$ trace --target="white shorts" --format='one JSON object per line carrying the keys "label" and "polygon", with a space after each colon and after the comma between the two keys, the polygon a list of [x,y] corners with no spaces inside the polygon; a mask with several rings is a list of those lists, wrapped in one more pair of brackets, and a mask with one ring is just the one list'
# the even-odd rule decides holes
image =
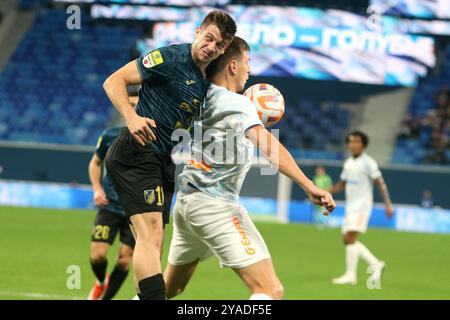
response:
{"label": "white shorts", "polygon": [[266,244],[248,215],[247,210],[237,203],[212,197],[201,192],[195,192],[187,194],[180,191],[177,195],[177,199],[173,213],[173,233],[168,258],[171,265],[183,265],[198,259],[202,261],[214,254],[219,260],[222,267],[243,268],[270,257]]}
{"label": "white shorts", "polygon": [[345,215],[342,227],[342,234],[344,234],[351,231],[355,231],[361,233],[366,233],[368,226],[372,210],[364,210],[360,211],[347,211]]}

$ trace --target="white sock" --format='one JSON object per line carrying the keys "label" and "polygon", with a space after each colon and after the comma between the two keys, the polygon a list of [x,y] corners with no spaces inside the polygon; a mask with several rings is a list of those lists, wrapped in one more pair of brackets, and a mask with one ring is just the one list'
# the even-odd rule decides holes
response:
{"label": "white sock", "polygon": [[373,265],[379,263],[379,261],[370,251],[365,245],[358,241],[355,244],[357,245],[359,250],[359,254],[369,265]]}
{"label": "white sock", "polygon": [[258,294],[254,294],[250,296],[249,300],[274,300],[271,297],[263,293],[256,293]]}
{"label": "white sock", "polygon": [[133,297],[132,300],[140,300],[138,295],[137,295]]}
{"label": "white sock", "polygon": [[346,274],[351,276],[356,277],[358,263],[359,253],[359,246],[355,243],[356,244],[352,244],[346,245]]}

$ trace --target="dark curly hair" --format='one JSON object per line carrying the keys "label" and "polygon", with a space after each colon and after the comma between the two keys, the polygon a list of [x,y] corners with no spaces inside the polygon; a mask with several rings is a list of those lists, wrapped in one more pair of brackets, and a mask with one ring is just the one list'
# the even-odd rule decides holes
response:
{"label": "dark curly hair", "polygon": [[346,138],[346,142],[348,145],[350,137],[351,136],[355,136],[360,137],[361,140],[364,147],[367,147],[369,142],[369,139],[367,135],[361,131],[357,130],[352,132],[351,132],[347,134]]}

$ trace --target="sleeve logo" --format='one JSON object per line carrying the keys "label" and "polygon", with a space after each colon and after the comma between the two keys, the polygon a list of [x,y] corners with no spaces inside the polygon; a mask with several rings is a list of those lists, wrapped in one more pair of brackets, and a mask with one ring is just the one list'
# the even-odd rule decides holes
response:
{"label": "sleeve logo", "polygon": [[164,63],[163,58],[159,50],[156,50],[151,52],[143,58],[142,62],[144,67],[147,68],[151,68],[155,66]]}

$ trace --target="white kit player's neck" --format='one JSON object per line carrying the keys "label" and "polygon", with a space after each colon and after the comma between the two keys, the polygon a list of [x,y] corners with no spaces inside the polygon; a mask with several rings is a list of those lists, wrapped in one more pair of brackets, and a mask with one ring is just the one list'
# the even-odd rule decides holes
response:
{"label": "white kit player's neck", "polygon": [[354,160],[361,159],[365,154],[365,152],[362,152],[360,155],[356,156],[351,155],[351,158]]}

